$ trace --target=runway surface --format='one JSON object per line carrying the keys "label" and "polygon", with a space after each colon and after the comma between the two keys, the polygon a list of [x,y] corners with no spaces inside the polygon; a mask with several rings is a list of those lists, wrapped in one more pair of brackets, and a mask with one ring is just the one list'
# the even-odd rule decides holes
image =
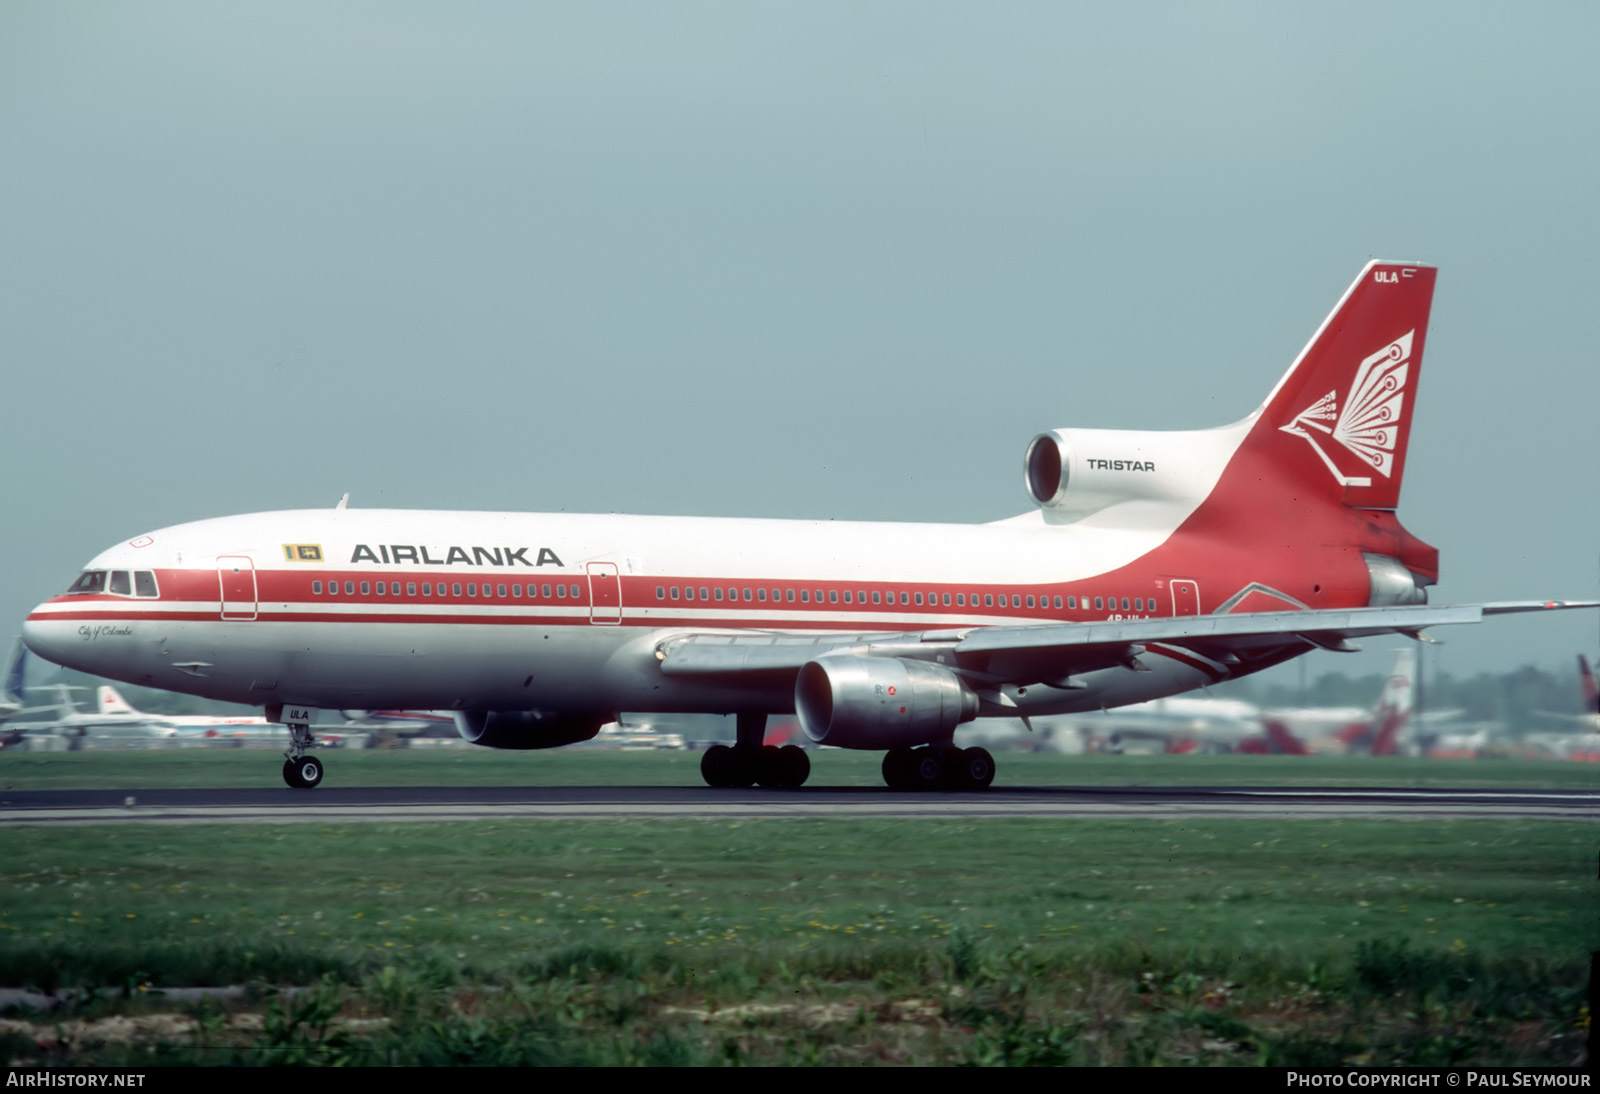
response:
{"label": "runway surface", "polygon": [[792,790],[732,790],[701,787],[463,787],[323,788],[302,792],[286,788],[0,791],[0,823],[232,822],[460,820],[493,818],[722,817],[866,816],[943,818],[999,816],[1209,817],[1536,818],[1590,821],[1600,818],[1600,793],[1568,790],[1486,789],[1191,787],[1000,787],[981,793],[901,793],[878,788],[818,786]]}

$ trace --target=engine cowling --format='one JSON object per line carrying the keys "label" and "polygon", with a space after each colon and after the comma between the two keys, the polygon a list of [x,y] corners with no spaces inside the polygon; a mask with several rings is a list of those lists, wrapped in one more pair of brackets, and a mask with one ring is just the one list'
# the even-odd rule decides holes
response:
{"label": "engine cowling", "polygon": [[805,664],[796,679],[795,706],[803,730],[813,741],[835,747],[876,750],[947,741],[957,725],[976,718],[980,701],[974,691],[943,665],[886,657],[826,656]]}
{"label": "engine cowling", "polygon": [[484,747],[513,750],[528,750],[553,748],[593,739],[609,718],[601,715],[544,715],[538,712],[514,711],[460,711],[454,717],[458,734],[470,743]]}
{"label": "engine cowling", "polygon": [[1238,425],[1211,430],[1183,431],[1147,431],[1062,429],[1040,434],[1029,444],[1024,461],[1025,484],[1033,500],[1048,514],[1075,519],[1123,502],[1197,505],[1212,489],[1243,434]]}

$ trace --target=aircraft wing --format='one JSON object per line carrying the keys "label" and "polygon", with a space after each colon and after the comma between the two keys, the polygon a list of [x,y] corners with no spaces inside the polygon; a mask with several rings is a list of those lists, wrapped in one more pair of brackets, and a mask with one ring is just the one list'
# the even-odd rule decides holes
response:
{"label": "aircraft wing", "polygon": [[686,633],[665,639],[656,647],[662,673],[677,676],[727,676],[770,679],[794,674],[809,661],[829,653],[944,661],[957,671],[993,684],[1063,681],[1072,674],[1120,665],[1137,667],[1137,659],[1151,643],[1175,646],[1224,662],[1241,653],[1301,642],[1326,649],[1349,650],[1349,638],[1394,633],[1416,636],[1427,627],[1481,622],[1485,616],[1523,612],[1600,607],[1600,601],[1521,601],[1462,606],[1410,606],[1204,615],[1102,622],[970,627],[915,632],[808,635],[773,633]]}

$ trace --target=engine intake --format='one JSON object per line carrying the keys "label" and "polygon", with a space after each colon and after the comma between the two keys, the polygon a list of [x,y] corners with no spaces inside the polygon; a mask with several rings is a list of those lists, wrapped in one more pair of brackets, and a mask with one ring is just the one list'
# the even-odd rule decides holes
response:
{"label": "engine intake", "polygon": [[464,711],[455,713],[455,723],[459,735],[469,743],[490,748],[514,750],[530,750],[560,747],[594,738],[608,718],[598,715],[544,715],[539,712],[515,711]]}
{"label": "engine intake", "polygon": [[979,697],[947,667],[925,662],[883,657],[826,656],[805,664],[796,679],[795,706],[803,731],[816,743],[851,749],[877,750],[948,741],[955,727],[978,716]]}

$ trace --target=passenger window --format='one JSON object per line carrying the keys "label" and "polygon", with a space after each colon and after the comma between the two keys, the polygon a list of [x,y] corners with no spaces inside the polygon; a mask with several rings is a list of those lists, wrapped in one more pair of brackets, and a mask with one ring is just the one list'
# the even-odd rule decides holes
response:
{"label": "passenger window", "polygon": [[312,591],[314,595],[320,595],[322,592],[322,583],[319,579],[312,582]]}
{"label": "passenger window", "polygon": [[942,604],[947,607],[951,605],[951,595],[945,592],[942,596]]}
{"label": "passenger window", "polygon": [[923,594],[917,591],[914,595],[914,602],[916,606],[922,606],[923,602]]}
{"label": "passenger window", "polygon": [[466,587],[466,594],[469,598],[477,596],[476,583],[468,583]]}
{"label": "passenger window", "polygon": [[406,595],[412,597],[416,596],[417,590],[416,582],[408,582],[406,587],[407,591]]}
{"label": "passenger window", "polygon": [[386,595],[386,582],[376,582],[376,593],[380,596]]}
{"label": "passenger window", "polygon": [[1058,610],[1062,608],[1062,596],[1056,595],[1053,599],[1053,607]]}
{"label": "passenger window", "polygon": [[680,591],[679,587],[675,586],[670,589],[671,600],[676,600],[680,599]]}
{"label": "passenger window", "polygon": [[1032,610],[1035,606],[1035,597],[1030,593],[1026,598],[1026,606]]}
{"label": "passenger window", "polygon": [[738,599],[738,593],[737,589],[733,587],[729,587],[727,590],[728,600],[736,602]]}
{"label": "passenger window", "polygon": [[1097,611],[1105,610],[1104,609],[1103,597],[1095,597],[1094,601],[1095,609]]}
{"label": "passenger window", "polygon": [[511,589],[511,594],[513,598],[520,598],[522,595],[522,586],[519,584],[512,584]]}
{"label": "passenger window", "polygon": [[724,593],[722,587],[714,587],[714,600],[720,602],[724,600]]}
{"label": "passenger window", "polygon": [[966,602],[965,595],[964,593],[958,593],[955,597],[957,607],[964,607]]}
{"label": "passenger window", "polygon": [[710,599],[709,594],[709,589],[706,587],[701,587],[699,591],[700,599],[702,600],[706,600]]}
{"label": "passenger window", "polygon": [[572,584],[570,587],[570,596],[574,599],[581,599],[580,588],[578,584]]}
{"label": "passenger window", "polygon": [[421,587],[422,595],[428,597],[433,595],[433,588],[431,583],[423,583]]}
{"label": "passenger window", "polygon": [[800,592],[800,599],[802,603],[809,603],[810,599],[810,592],[806,589],[802,589]]}
{"label": "passenger window", "polygon": [[993,594],[984,594],[984,605],[987,607],[993,607]]}
{"label": "passenger window", "polygon": [[795,589],[790,588],[785,591],[785,598],[787,602],[792,603],[795,601],[796,593]]}
{"label": "passenger window", "polygon": [[693,587],[684,587],[683,593],[685,601],[693,601],[695,598],[695,591]]}
{"label": "passenger window", "polygon": [[874,605],[881,603],[881,592],[875,589],[872,593],[872,602]]}
{"label": "passenger window", "polygon": [[1121,600],[1121,608],[1124,612],[1130,610],[1131,606],[1129,598],[1123,597]]}
{"label": "passenger window", "polygon": [[134,573],[136,595],[143,597],[157,597],[158,593],[154,573],[150,571],[138,571]]}
{"label": "passenger window", "polygon": [[761,602],[766,602],[767,598],[767,590],[763,588],[757,590],[757,599]]}
{"label": "passenger window", "polygon": [[363,581],[360,586],[361,595],[365,596],[370,595],[370,583]]}
{"label": "passenger window", "polygon": [[552,594],[552,589],[550,584],[544,584],[541,588],[541,596],[548,599]]}
{"label": "passenger window", "polygon": [[853,603],[852,594],[852,590],[845,590],[843,594],[843,602],[847,604]]}
{"label": "passenger window", "polygon": [[462,585],[459,583],[452,583],[452,596],[459,597],[462,593]]}
{"label": "passenger window", "polygon": [[[666,594],[665,587],[658,586],[656,592],[658,600],[666,600]],[[534,587],[530,586],[530,593],[533,588]]]}
{"label": "passenger window", "polygon": [[838,590],[829,590],[829,603],[838,603]]}
{"label": "passenger window", "polygon": [[[558,599],[564,599],[566,596],[566,587],[564,584],[556,585],[556,595]],[[678,599],[679,592],[678,587],[673,587],[672,593],[673,599]]]}
{"label": "passenger window", "polygon": [[352,581],[346,581],[344,584],[344,591],[346,595],[355,595],[355,583]]}
{"label": "passenger window", "polygon": [[1077,607],[1077,598],[1074,596],[1067,596],[1067,606],[1069,610],[1075,610]]}
{"label": "passenger window", "polygon": [[125,571],[114,571],[110,573],[109,593],[116,595],[131,595],[131,586],[129,573]]}
{"label": "passenger window", "polygon": [[498,584],[496,587],[497,596],[504,598],[507,594],[507,587],[503,584]]}
{"label": "passenger window", "polygon": [[910,601],[909,593],[902,591],[899,594],[899,603],[902,605],[907,605]]}
{"label": "passenger window", "polygon": [[743,591],[743,598],[747,603],[753,600],[753,594],[751,588],[745,588]]}

